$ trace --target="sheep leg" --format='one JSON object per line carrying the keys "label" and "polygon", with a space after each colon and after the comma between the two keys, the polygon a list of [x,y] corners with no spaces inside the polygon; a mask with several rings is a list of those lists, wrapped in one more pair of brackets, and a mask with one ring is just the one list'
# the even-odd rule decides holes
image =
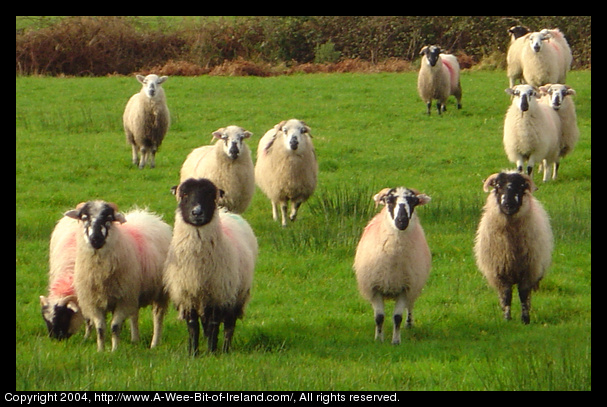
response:
{"label": "sheep leg", "polygon": [[203,326],[203,330],[204,334],[207,339],[208,349],[209,352],[215,352],[217,349],[218,337],[220,321],[218,319],[217,315],[220,311],[215,308],[211,307],[206,307],[204,311],[204,315],[200,318]]}
{"label": "sheep leg", "polygon": [[138,149],[134,144],[130,147],[132,147],[132,163],[133,165],[137,165],[139,160],[138,157]]}
{"label": "sheep leg", "polygon": [[289,217],[291,221],[295,221],[296,219],[299,208],[301,206],[302,202],[300,201],[294,202],[296,201],[292,201],[291,208],[291,212]]}
{"label": "sheep leg", "polygon": [[545,159],[541,162],[543,162],[544,175],[543,176],[543,182],[547,182],[548,181],[550,177],[549,172],[550,172],[547,160]]}
{"label": "sheep leg", "polygon": [[138,316],[138,312],[136,312],[131,316],[130,320],[131,336],[131,342],[135,343],[139,341],[139,331]]}
{"label": "sheep leg", "polygon": [[444,110],[443,111],[443,107],[441,103],[439,102],[441,101],[437,101],[437,111],[440,116]]}
{"label": "sheep leg", "polygon": [[236,315],[235,311],[230,311],[225,314],[224,320],[224,340],[222,350],[225,353],[229,352],[233,335],[234,333],[236,322]]}
{"label": "sheep leg", "polygon": [[[122,310],[116,310],[113,315],[111,323],[112,339],[112,353],[116,350],[118,346],[120,338],[120,334],[125,318],[129,315]],[[137,326],[136,333],[138,338],[138,318],[134,318],[137,320],[135,322],[131,321]],[[133,325],[130,326],[133,327]]]}
{"label": "sheep leg", "polygon": [[163,322],[166,310],[166,304],[162,303],[153,303],[153,335],[151,344],[149,348],[153,348],[160,344],[162,334],[163,326]]}
{"label": "sheep leg", "polygon": [[190,309],[192,310],[187,311],[185,317],[188,329],[189,337],[189,353],[193,356],[198,356],[199,334],[200,329],[198,319],[198,312],[194,309]]}
{"label": "sheep leg", "polygon": [[141,147],[139,151],[140,155],[139,169],[143,169],[145,166],[148,155],[148,151],[146,147]]}
{"label": "sheep leg", "polygon": [[104,313],[100,311],[96,311],[92,319],[94,325],[96,330],[97,336],[97,348],[98,352],[102,352],[104,350],[105,342],[105,335],[107,324]]}
{"label": "sheep leg", "polygon": [[400,344],[401,340],[401,336],[400,329],[403,317],[403,313],[406,307],[408,310],[407,327],[410,327],[411,321],[411,314],[409,309],[407,306],[407,302],[405,294],[401,293],[396,300],[393,317],[393,321],[394,325],[393,332],[392,344],[396,345]]}
{"label": "sheep leg", "polygon": [[426,101],[427,113],[429,115],[431,115],[431,101],[427,102]]}
{"label": "sheep leg", "polygon": [[530,318],[531,296],[531,288],[522,288],[519,285],[519,296],[521,304],[521,321],[525,324],[530,324]]}
{"label": "sheep leg", "polygon": [[282,227],[286,227],[287,225],[286,218],[287,220],[287,213],[288,201],[285,201],[280,203],[280,205],[282,224],[281,222]]}
{"label": "sheep leg", "polygon": [[507,321],[511,319],[511,312],[512,290],[512,286],[505,286],[507,287],[502,287],[499,291],[500,305],[503,311],[504,317]]}
{"label": "sheep leg", "polygon": [[371,304],[373,308],[374,312],[376,328],[375,331],[375,340],[379,340],[379,341],[383,342],[384,336],[383,332],[384,312],[384,301],[382,295],[376,292],[371,299]]}
{"label": "sheep leg", "polygon": [[557,175],[559,168],[560,164],[559,162],[555,162],[553,166],[553,171],[552,178],[554,181],[557,177]]}
{"label": "sheep leg", "polygon": [[152,147],[152,148],[148,153],[149,160],[150,164],[150,168],[155,168],[155,160],[156,148]]}
{"label": "sheep leg", "polygon": [[272,206],[272,211],[273,219],[274,221],[278,221],[278,216],[277,203],[273,201],[271,202]]}

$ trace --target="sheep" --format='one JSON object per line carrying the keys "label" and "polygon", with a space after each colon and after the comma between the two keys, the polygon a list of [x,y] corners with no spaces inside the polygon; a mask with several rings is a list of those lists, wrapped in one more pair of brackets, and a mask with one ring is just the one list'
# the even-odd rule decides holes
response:
{"label": "sheep", "polygon": [[366,226],[357,247],[353,267],[355,271],[359,290],[362,296],[371,303],[374,311],[375,323],[375,339],[383,342],[384,299],[396,299],[393,317],[394,326],[392,344],[399,344],[401,339],[400,332],[403,310],[407,309],[406,328],[411,327],[413,322],[412,312],[414,304],[427,280],[431,266],[431,254],[418,218],[414,212],[415,206],[427,204],[430,200],[429,196],[404,187],[384,189],[374,196],[375,203],[386,205]]}
{"label": "sheep", "polygon": [[273,219],[278,220],[277,206],[280,205],[282,219],[281,226],[286,228],[287,206],[290,199],[291,209],[289,216],[290,221],[295,221],[300,206],[314,193],[317,183],[318,164],[314,147],[311,139],[310,128],[302,121],[295,119],[281,122],[266,132],[259,142],[255,170],[255,179],[262,192],[271,200]]}
{"label": "sheep", "polygon": [[539,284],[551,262],[553,239],[549,218],[540,202],[532,195],[536,188],[531,177],[513,171],[493,174],[486,179],[483,188],[486,193],[493,187],[492,193],[488,196],[476,234],[474,250],[477,266],[492,287],[496,288],[505,320],[511,320],[512,289],[514,285],[518,285],[518,291],[521,304],[521,319],[524,324],[530,323],[531,291],[539,289]]}
{"label": "sheep", "polygon": [[[574,148],[579,138],[579,129],[577,125],[576,109],[573,99],[566,96],[571,96],[576,94],[575,90],[568,85],[560,84],[547,84],[538,89],[542,95],[540,102],[550,106],[555,110],[560,120],[561,125],[561,129],[559,149],[559,159],[564,157],[570,153]],[[554,171],[553,178],[556,178],[559,166],[557,164]]]}
{"label": "sheep", "polygon": [[515,41],[517,39],[525,35],[530,32],[529,28],[525,26],[513,26],[508,29],[508,32],[511,37],[511,43]]}
{"label": "sheep", "polygon": [[151,347],[157,346],[160,342],[163,320],[168,300],[162,285],[162,272],[172,234],[170,226],[162,221],[160,217],[145,210],[135,209],[123,214],[119,212],[115,204],[98,200],[80,203],[75,209],[66,212],[65,216],[78,220],[83,233],[76,233],[76,251],[74,269],[74,287],[83,316],[94,323],[97,335],[97,351],[104,351],[107,312],[113,312],[111,324],[112,340],[112,351],[117,350],[122,324],[126,318],[131,318],[131,338],[133,342],[139,340],[138,317],[138,308],[153,304],[154,330]]}
{"label": "sheep", "polygon": [[510,87],[514,86],[516,80],[538,87],[547,83],[565,83],[567,73],[572,63],[572,55],[571,50],[562,32],[558,29],[545,29],[538,32],[528,33],[511,42],[507,56],[508,67],[507,71]]}
{"label": "sheep", "polygon": [[523,164],[527,161],[526,174],[531,175],[535,163],[542,161],[545,167],[543,182],[548,181],[549,175],[548,164],[553,162],[555,170],[558,165],[559,159],[558,155],[561,126],[559,117],[553,109],[537,100],[539,94],[531,85],[517,85],[513,88],[507,88],[506,92],[513,96],[512,102],[506,114],[504,124],[503,142],[506,155],[511,162],[516,163],[519,172],[524,172]]}
{"label": "sheep", "polygon": [[174,189],[179,204],[175,216],[174,233],[165,264],[164,284],[169,295],[178,310],[180,318],[186,320],[189,336],[189,352],[194,356],[198,354],[199,328],[198,318],[202,321],[203,332],[208,341],[208,350],[215,353],[217,349],[219,325],[224,324],[223,352],[229,351],[237,319],[243,317],[245,307],[249,299],[258,247],[256,238],[249,224],[239,215],[216,208],[221,192],[210,180],[189,178]]}
{"label": "sheep", "polygon": [[249,147],[245,144],[244,139],[249,138],[252,133],[240,127],[232,125],[225,128],[221,128],[212,133],[217,140],[214,146],[203,146],[195,149],[188,155],[181,168],[180,175],[180,183],[189,178],[208,178],[219,188],[224,191],[223,197],[219,200],[218,204],[235,213],[243,213],[248,207],[255,191],[254,167]]}
{"label": "sheep", "polygon": [[[41,312],[51,338],[61,340],[69,338],[79,330],[84,320],[78,302],[73,283],[76,252],[76,235],[80,229],[76,220],[64,216],[56,225],[51,235],[49,254],[49,290],[48,297],[40,295]],[[85,337],[89,335],[89,327],[87,323]]]}
{"label": "sheep", "polygon": [[132,146],[132,163],[143,169],[148,161],[150,168],[155,168],[155,156],[170,126],[170,113],[167,106],[165,93],[162,84],[169,78],[165,76],[159,77],[151,73],[145,77],[141,75],[136,75],[137,80],[142,84],[141,90],[130,98],[123,113],[123,125],[127,141]]}
{"label": "sheep", "polygon": [[422,57],[417,86],[419,95],[426,103],[428,116],[430,113],[432,100],[437,99],[437,110],[439,115],[446,110],[446,101],[450,95],[454,95],[457,100],[457,108],[461,109],[462,88],[460,82],[460,69],[459,64],[455,56],[443,53],[439,46],[432,45],[430,46],[424,46],[421,50]]}

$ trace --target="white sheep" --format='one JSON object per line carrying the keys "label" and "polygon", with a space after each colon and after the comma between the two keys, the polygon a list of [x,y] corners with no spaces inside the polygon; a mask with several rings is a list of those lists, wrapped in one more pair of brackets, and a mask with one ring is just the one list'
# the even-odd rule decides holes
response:
{"label": "white sheep", "polygon": [[[562,84],[547,84],[538,89],[542,95],[540,102],[550,106],[555,110],[560,120],[561,128],[559,151],[559,158],[563,158],[573,150],[579,139],[579,129],[577,124],[577,120],[575,104],[571,97],[577,93],[570,86]],[[556,178],[558,170],[558,163],[554,170],[553,178]]]}
{"label": "white sheep", "polygon": [[[76,220],[68,217],[62,217],[55,227],[51,235],[49,253],[49,291],[48,296],[40,296],[41,311],[51,338],[62,340],[68,338],[78,331],[84,321],[78,302],[73,283],[74,277],[74,269],[76,254],[76,235],[81,230]],[[85,336],[89,335],[89,324],[87,328]]]}
{"label": "white sheep", "polygon": [[287,227],[287,205],[291,200],[291,211],[289,217],[291,221],[295,221],[300,205],[304,202],[314,193],[317,183],[318,164],[314,147],[311,139],[310,128],[302,121],[295,119],[281,122],[265,133],[259,142],[255,170],[255,181],[265,195],[271,200],[272,205],[273,219],[278,220],[277,206],[280,205],[283,227]]}
{"label": "white sheep", "polygon": [[414,304],[427,280],[431,266],[431,254],[425,238],[424,232],[417,216],[414,212],[415,207],[429,202],[431,197],[403,187],[389,189],[385,188],[373,197],[376,203],[386,205],[384,209],[373,218],[366,227],[357,246],[354,264],[359,290],[362,296],[370,302],[374,310],[376,328],[375,339],[383,341],[384,299],[396,299],[393,317],[394,326],[392,344],[400,344],[400,329],[403,311],[407,309],[406,327],[411,327],[413,320],[412,312]]}
{"label": "white sheep", "polygon": [[532,32],[518,38],[510,44],[507,57],[508,66],[507,73],[509,79],[510,87],[514,86],[516,80],[538,87],[547,83],[565,83],[567,73],[571,67],[572,59],[571,50],[562,32],[557,29],[549,30],[545,29],[538,32]]}
{"label": "white sheep", "polygon": [[418,93],[427,106],[427,114],[430,114],[432,100],[437,99],[437,110],[439,115],[446,110],[446,101],[450,95],[454,95],[457,100],[457,108],[461,110],[461,106],[462,91],[460,81],[460,69],[459,64],[455,56],[443,53],[439,46],[432,45],[422,47],[420,54],[423,55],[418,76]]}
{"label": "white sheep", "polygon": [[503,172],[492,175],[485,180],[484,187],[486,193],[493,187],[492,193],[488,196],[476,234],[474,250],[478,267],[491,286],[497,289],[500,303],[505,319],[511,319],[511,306],[513,286],[518,284],[518,291],[521,304],[521,321],[527,325],[530,321],[531,291],[539,289],[539,284],[551,262],[553,239],[549,218],[541,204],[532,194],[536,188],[531,178],[526,175],[515,172]]}
{"label": "white sheep", "polygon": [[548,164],[554,164],[555,170],[558,165],[559,159],[559,141],[561,129],[560,119],[552,108],[538,101],[538,93],[531,85],[516,85],[513,89],[509,88],[505,91],[513,96],[512,102],[505,116],[503,142],[506,155],[511,162],[516,163],[519,172],[523,172],[525,162],[527,162],[526,173],[531,176],[534,164],[543,161],[544,167],[544,182],[548,181],[549,175]]}
{"label": "white sheep", "polygon": [[124,214],[118,212],[116,205],[102,201],[90,201],[78,205],[76,209],[68,211],[64,215],[78,220],[83,233],[77,233],[74,272],[74,287],[83,316],[94,323],[97,334],[97,347],[99,352],[104,350],[106,328],[106,313],[112,312],[111,330],[112,336],[112,352],[117,349],[122,324],[126,318],[131,318],[131,339],[136,342],[139,338],[138,319],[139,308],[152,304],[154,329],[151,347],[158,346],[161,337],[163,320],[168,300],[162,285],[162,272],[172,233],[169,225],[162,221],[160,217],[144,210],[136,209]]}
{"label": "white sheep", "polygon": [[199,331],[199,317],[202,323],[204,335],[208,340],[208,350],[214,352],[217,348],[219,324],[224,323],[224,333],[223,352],[229,351],[237,319],[243,316],[245,307],[249,299],[258,247],[256,238],[250,226],[241,216],[217,208],[217,202],[222,192],[209,180],[190,178],[181,183],[175,191],[178,202],[175,218],[174,233],[165,266],[164,282],[171,299],[178,309],[180,318],[186,320],[189,334],[189,352],[194,355],[198,354]]}
{"label": "white sheep", "polygon": [[159,77],[151,73],[145,77],[141,75],[136,75],[137,80],[142,84],[141,90],[130,98],[125,108],[123,116],[123,124],[127,141],[132,146],[132,163],[136,166],[139,162],[139,168],[143,169],[148,161],[151,169],[155,167],[155,156],[158,149],[161,145],[170,125],[170,113],[167,106],[165,93],[162,84],[169,78],[165,76]]}
{"label": "white sheep", "polygon": [[224,195],[217,203],[230,211],[237,213],[243,213],[248,207],[255,191],[254,167],[250,151],[244,140],[250,137],[252,133],[240,127],[231,125],[225,128],[221,128],[212,133],[214,137],[218,139],[213,146],[204,146],[194,149],[187,157],[182,166],[180,173],[180,181],[182,182],[189,178],[208,178],[220,189],[224,191]]}

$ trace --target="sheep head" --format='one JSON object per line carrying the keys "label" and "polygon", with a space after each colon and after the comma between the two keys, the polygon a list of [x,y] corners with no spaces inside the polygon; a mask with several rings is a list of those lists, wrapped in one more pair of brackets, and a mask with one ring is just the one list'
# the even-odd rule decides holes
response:
{"label": "sheep head", "polygon": [[214,183],[207,179],[203,178],[198,179],[188,178],[172,191],[175,193],[178,203],[179,210],[184,221],[190,225],[198,227],[206,225],[212,220],[217,208],[217,200],[223,196],[224,192],[216,187]]}
{"label": "sheep head", "polygon": [[535,52],[540,52],[542,48],[543,42],[551,38],[552,36],[547,29],[542,31],[529,34],[528,39],[529,40],[531,49]]}
{"label": "sheep head", "polygon": [[435,45],[431,45],[429,46],[425,46],[421,49],[420,54],[426,56],[428,63],[431,67],[434,67],[437,63],[439,59],[440,54],[442,51],[440,47]]}
{"label": "sheep head", "polygon": [[310,127],[304,122],[296,119],[291,119],[287,121],[283,121],[276,126],[277,130],[282,134],[284,143],[287,148],[294,151],[298,149],[300,143],[304,142],[306,135],[311,137],[310,131]]}
{"label": "sheep head", "polygon": [[106,242],[113,222],[125,223],[126,220],[123,214],[119,212],[116,204],[102,201],[90,201],[81,203],[73,210],[65,212],[64,216],[70,217],[78,220],[82,223],[85,237],[92,248],[96,250],[102,248]]}
{"label": "sheep head", "polygon": [[576,93],[574,89],[567,85],[561,84],[547,84],[540,87],[539,90],[542,95],[549,95],[550,105],[554,110],[559,110],[566,96],[571,95],[575,95]]}
{"label": "sheep head", "polygon": [[53,298],[48,298],[44,296],[40,296],[41,312],[47,326],[49,336],[54,339],[60,340],[67,339],[75,333],[81,325],[82,319],[76,296],[72,295],[59,299]]}
{"label": "sheep head", "polygon": [[505,215],[511,216],[517,214],[523,206],[530,195],[537,189],[533,181],[528,175],[516,172],[503,172],[490,175],[484,182],[483,190],[488,193],[493,187],[493,193],[500,211]]}
{"label": "sheep head", "polygon": [[390,222],[397,230],[404,231],[408,226],[416,206],[426,204],[430,201],[430,197],[415,190],[402,187],[395,188],[384,188],[373,197],[376,205],[381,204],[387,206],[387,212]]}
{"label": "sheep head", "polygon": [[531,103],[535,103],[535,100],[539,98],[539,94],[533,86],[524,84],[526,85],[518,85],[511,88],[505,89],[505,92],[513,96],[512,104],[515,104],[523,112],[528,111]]}
{"label": "sheep head", "polygon": [[252,133],[238,126],[231,125],[225,128],[221,128],[212,133],[214,137],[224,142],[223,149],[226,155],[231,158],[234,159],[238,158],[243,148],[244,140],[252,135]]}
{"label": "sheep head", "polygon": [[142,84],[142,92],[149,98],[153,98],[158,93],[158,89],[161,88],[161,84],[165,82],[169,78],[166,76],[159,77],[155,74],[151,74],[144,77],[144,76],[140,75],[136,75],[137,80]]}

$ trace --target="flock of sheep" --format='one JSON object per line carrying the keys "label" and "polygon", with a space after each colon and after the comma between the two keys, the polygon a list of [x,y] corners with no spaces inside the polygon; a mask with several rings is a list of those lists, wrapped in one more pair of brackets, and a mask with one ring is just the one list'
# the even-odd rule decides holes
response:
{"label": "flock of sheep", "polygon": [[[252,133],[238,126],[222,127],[211,134],[218,140],[212,145],[196,148],[186,157],[180,172],[180,184],[172,189],[178,201],[173,229],[155,214],[138,208],[122,214],[113,202],[87,201],[66,212],[55,228],[50,239],[48,297],[40,296],[43,317],[52,338],[67,339],[85,323],[87,336],[94,327],[99,351],[104,350],[107,331],[106,314],[111,313],[112,351],[117,348],[123,321],[130,319],[132,341],[138,340],[138,314],[140,308],[152,304],[154,329],[151,347],[159,345],[164,317],[170,300],[176,305],[180,318],[187,322],[190,354],[198,354],[200,322],[210,351],[217,351],[219,327],[223,323],[223,351],[229,351],[237,319],[242,317],[250,295],[258,249],[257,238],[241,214],[249,207],[256,185],[271,201],[274,220],[287,227],[287,217],[294,222],[300,206],[316,189],[318,166],[309,126],[298,119],[279,122],[260,139],[255,166],[245,141]],[[484,182],[484,191],[490,192],[477,231],[474,250],[478,266],[491,286],[497,288],[505,319],[509,319],[513,286],[518,285],[522,322],[530,323],[530,290],[536,289],[551,261],[552,235],[549,219],[541,204],[532,195],[536,188],[531,176],[534,163],[543,163],[544,181],[548,181],[549,165],[553,165],[552,179],[556,177],[560,159],[572,150],[579,136],[572,96],[576,93],[564,83],[571,61],[571,51],[559,29],[534,32],[518,27],[510,29],[512,40],[508,54],[508,73],[512,103],[505,117],[504,146],[508,158],[517,165],[517,170],[490,175]],[[374,310],[375,338],[383,341],[384,299],[395,299],[392,344],[400,343],[400,328],[406,308],[406,327],[412,326],[414,303],[424,287],[431,268],[431,254],[415,209],[430,202],[430,197],[411,188],[383,188],[372,199],[384,208],[366,225],[357,247],[353,266],[361,295],[370,302]],[[136,75],[142,90],[129,99],[122,119],[134,165],[155,167],[155,155],[171,122],[162,85],[168,77]],[[445,111],[447,97],[454,95],[460,109],[462,93],[457,60],[436,46],[426,46],[420,51],[423,56],[418,78],[418,91],[430,114],[431,100],[437,100],[438,115]],[[517,79],[525,83],[514,86]]]}

